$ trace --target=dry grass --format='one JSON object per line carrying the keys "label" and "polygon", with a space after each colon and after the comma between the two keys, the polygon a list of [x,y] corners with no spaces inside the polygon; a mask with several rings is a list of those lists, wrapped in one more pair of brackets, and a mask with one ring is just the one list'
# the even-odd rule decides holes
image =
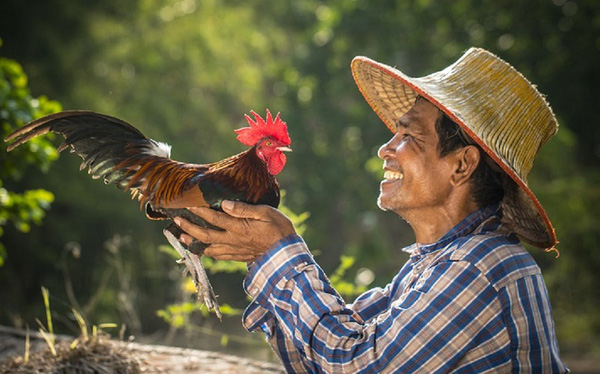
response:
{"label": "dry grass", "polygon": [[63,374],[106,373],[140,373],[140,361],[125,350],[119,349],[105,334],[99,334],[95,337],[84,341],[79,342],[75,345],[66,341],[60,341],[55,344],[56,356],[49,348],[30,353],[27,360],[22,356],[11,358],[0,363],[0,373],[59,373]]}
{"label": "dry grass", "polygon": [[[109,339],[107,334],[102,332],[90,335],[90,339],[84,342],[83,334],[77,339],[63,335],[56,335],[56,357],[52,354],[47,342],[39,332],[29,332],[0,325],[0,373],[120,373],[211,374],[284,374],[284,369],[278,364],[241,357],[219,352],[136,343]],[[25,362],[28,337],[30,341],[29,360]]]}

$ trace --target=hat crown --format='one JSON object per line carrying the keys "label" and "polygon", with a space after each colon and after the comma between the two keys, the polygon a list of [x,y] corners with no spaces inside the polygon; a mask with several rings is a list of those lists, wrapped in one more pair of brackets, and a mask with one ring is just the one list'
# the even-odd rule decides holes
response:
{"label": "hat crown", "polygon": [[456,62],[445,69],[422,78],[415,78],[427,87],[437,87],[453,94],[446,97],[442,110],[452,117],[457,117],[468,127],[467,132],[471,132],[485,143],[493,153],[492,158],[497,157],[516,174],[525,183],[539,149],[557,132],[558,126],[554,114],[544,98],[526,78],[509,64],[487,51],[479,48],[471,48]]}

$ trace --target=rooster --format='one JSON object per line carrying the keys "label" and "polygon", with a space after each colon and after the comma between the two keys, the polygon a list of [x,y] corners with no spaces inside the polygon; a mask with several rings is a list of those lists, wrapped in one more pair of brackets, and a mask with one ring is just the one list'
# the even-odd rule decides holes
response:
{"label": "rooster", "polygon": [[[267,109],[266,120],[251,110],[254,119],[245,114],[249,126],[235,130],[239,141],[250,148],[240,153],[217,162],[206,164],[194,164],[175,161],[170,158],[170,146],[146,137],[137,129],[125,121],[110,116],[89,111],[66,111],[43,117],[28,124],[9,135],[4,141],[15,141],[7,147],[8,152],[35,137],[50,132],[61,133],[66,140],[58,147],[59,153],[69,147],[83,159],[79,170],[87,169],[94,179],[102,178],[105,184],[114,184],[120,188],[131,192],[133,198],[138,198],[148,218],[155,220],[170,220],[179,215],[203,227],[212,226],[191,212],[186,207],[209,207],[220,210],[222,200],[234,200],[254,204],[264,204],[277,207],[280,201],[279,185],[276,177],[286,165],[286,151],[290,151],[291,142],[285,122],[281,120],[279,114],[274,118]],[[203,300],[208,309],[213,309],[218,317],[222,317],[216,297],[200,260],[207,245],[196,240],[187,247],[178,240],[182,232],[178,226],[171,222],[163,231],[168,241],[179,253],[196,286],[198,298]]]}

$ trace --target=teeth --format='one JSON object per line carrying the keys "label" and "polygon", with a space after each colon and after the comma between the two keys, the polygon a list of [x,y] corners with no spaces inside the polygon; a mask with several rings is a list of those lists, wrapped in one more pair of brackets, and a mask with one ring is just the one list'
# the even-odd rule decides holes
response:
{"label": "teeth", "polygon": [[392,171],[386,170],[384,173],[384,178],[387,180],[396,180],[403,179],[403,174],[399,172]]}

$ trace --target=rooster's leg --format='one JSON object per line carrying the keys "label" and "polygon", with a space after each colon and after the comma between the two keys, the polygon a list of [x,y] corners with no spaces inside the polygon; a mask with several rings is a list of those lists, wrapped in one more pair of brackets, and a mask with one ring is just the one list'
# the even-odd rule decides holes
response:
{"label": "rooster's leg", "polygon": [[[186,266],[187,270],[192,277],[196,287],[198,287],[196,276],[196,271],[193,263],[190,257],[191,253],[186,249],[182,245],[173,234],[172,232],[167,229],[163,230],[164,235],[173,248],[177,251],[182,258],[176,262],[182,263]],[[185,276],[185,270],[184,273]]]}
{"label": "rooster's leg", "polygon": [[199,256],[191,252],[182,245],[172,232],[167,229],[163,230],[163,232],[168,241],[182,257],[181,262],[183,262],[191,275],[198,293],[198,298],[202,298],[208,309],[214,309],[215,313],[219,319],[222,319],[222,315],[210,282],[202,265]]}
{"label": "rooster's leg", "polygon": [[199,290],[197,284],[197,291],[202,292],[202,296],[206,305],[210,309],[214,309],[215,313],[219,319],[222,319],[222,316],[216,296],[214,293],[212,286],[204,268],[200,260],[201,255],[196,255],[197,251],[194,250],[194,246],[198,245],[202,245],[202,243],[198,241],[195,241],[190,244],[188,251],[189,251],[189,256],[193,263],[196,270],[196,281],[200,284],[201,288]]}

